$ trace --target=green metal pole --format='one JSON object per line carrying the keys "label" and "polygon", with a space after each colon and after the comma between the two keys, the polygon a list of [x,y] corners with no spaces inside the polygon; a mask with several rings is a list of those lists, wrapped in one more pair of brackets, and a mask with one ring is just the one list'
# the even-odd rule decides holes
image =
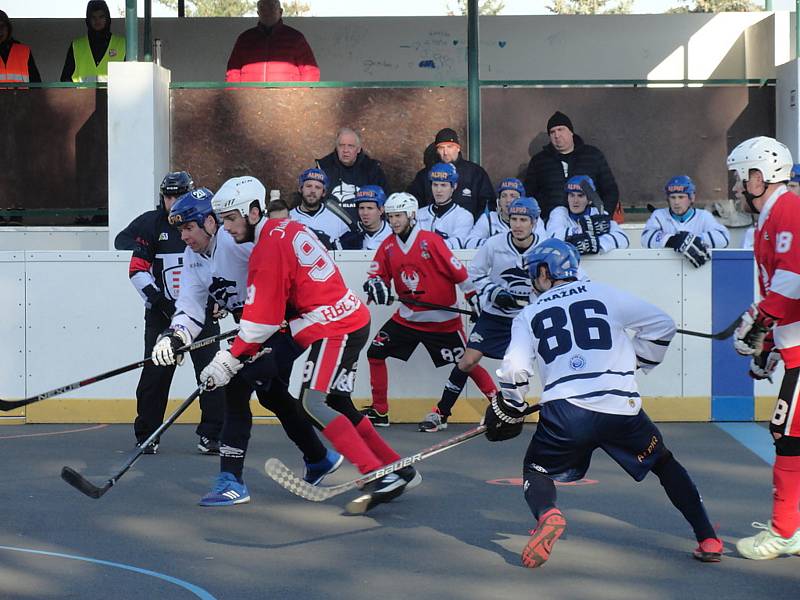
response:
{"label": "green metal pole", "polygon": [[144,0],[144,25],[143,34],[144,56],[144,62],[152,62],[152,33],[151,29],[152,11],[152,0]]}
{"label": "green metal pole", "polygon": [[480,110],[479,39],[479,21],[478,0],[468,0],[468,8],[467,12],[468,20],[468,118],[469,160],[480,164],[481,153]]}
{"label": "green metal pole", "polygon": [[137,4],[136,0],[126,0],[126,10],[125,14],[126,32],[126,61],[138,61],[138,33],[137,10]]}
{"label": "green metal pole", "polygon": [[765,10],[768,11],[772,11],[773,9],[773,0],[765,0]]}

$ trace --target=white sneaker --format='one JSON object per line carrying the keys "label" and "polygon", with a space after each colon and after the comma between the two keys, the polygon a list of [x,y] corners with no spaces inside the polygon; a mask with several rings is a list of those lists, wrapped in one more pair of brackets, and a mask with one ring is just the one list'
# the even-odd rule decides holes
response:
{"label": "white sneaker", "polygon": [[764,530],[754,536],[740,539],[736,544],[737,550],[743,557],[754,560],[766,560],[776,558],[782,554],[800,554],[800,528],[790,538],[783,538],[772,530],[770,521],[766,524],[753,521],[752,527]]}

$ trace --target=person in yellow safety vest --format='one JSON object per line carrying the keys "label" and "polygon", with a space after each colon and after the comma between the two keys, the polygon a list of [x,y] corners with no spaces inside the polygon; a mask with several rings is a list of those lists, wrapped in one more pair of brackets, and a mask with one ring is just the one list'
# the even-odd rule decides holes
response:
{"label": "person in yellow safety vest", "polygon": [[104,0],[90,0],[87,5],[86,14],[87,35],[74,39],[68,50],[63,70],[60,78],[62,82],[107,82],[108,61],[124,61],[126,42],[125,37],[112,34],[110,30],[111,20],[109,8]]}
{"label": "person in yellow safety vest", "polygon": [[8,83],[41,82],[41,78],[29,46],[22,44],[11,37],[13,29],[10,19],[4,11],[0,10],[0,83]]}

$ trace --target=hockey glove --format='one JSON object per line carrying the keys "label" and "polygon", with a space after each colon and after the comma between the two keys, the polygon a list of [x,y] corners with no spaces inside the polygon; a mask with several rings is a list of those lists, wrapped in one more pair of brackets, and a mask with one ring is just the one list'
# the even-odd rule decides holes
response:
{"label": "hockey glove", "polygon": [[167,319],[171,319],[175,312],[175,302],[164,295],[161,290],[157,289],[154,285],[148,285],[143,290],[151,307],[152,310],[162,313]]}
{"label": "hockey glove", "polygon": [[757,356],[763,352],[766,337],[775,324],[776,320],[775,318],[759,310],[758,306],[754,303],[749,308],[741,317],[741,321],[734,333],[734,347],[737,353],[744,356],[751,355]]}
{"label": "hockey glove", "polygon": [[486,427],[485,435],[488,440],[493,442],[498,441],[502,441],[514,438],[522,432],[525,417],[528,412],[521,412],[517,409],[507,404],[499,391],[489,405],[486,410],[483,423]]}
{"label": "hockey glove", "polygon": [[341,236],[338,241],[342,249],[347,250],[362,250],[365,237],[363,233],[357,229],[353,231],[349,231]]}
{"label": "hockey glove", "polygon": [[686,239],[690,234],[688,231],[679,231],[679,232],[671,236],[667,239],[665,243],[665,247],[671,248],[676,252],[680,252],[679,247],[680,249]]}
{"label": "hockey glove", "polygon": [[176,327],[167,330],[159,336],[154,346],[151,354],[151,358],[154,364],[164,367],[183,364],[184,359],[184,354],[176,354],[177,350],[191,342],[189,333],[182,327]]}
{"label": "hockey glove", "polygon": [[581,255],[590,254],[595,254],[599,253],[599,245],[597,239],[594,235],[587,233],[582,233],[566,237],[565,241],[575,246],[578,251]]}
{"label": "hockey glove", "polygon": [[470,322],[475,323],[481,315],[482,309],[479,297],[477,293],[473,291],[465,294],[465,298],[469,304],[472,314],[470,317]]}
{"label": "hockey glove", "polygon": [[491,292],[490,298],[493,304],[499,308],[504,309],[516,309],[520,308],[513,295],[503,288],[497,287]]}
{"label": "hockey glove", "polygon": [[711,259],[710,254],[706,246],[698,236],[689,234],[677,250],[677,252],[681,253],[695,268],[699,268]]}
{"label": "hockey glove", "polygon": [[761,380],[768,379],[772,384],[772,377],[781,359],[780,353],[776,350],[767,351],[766,348],[761,354],[752,358],[749,369],[749,376],[755,380]]}
{"label": "hockey glove", "polygon": [[584,216],[582,220],[582,227],[584,231],[597,237],[610,232],[610,217],[606,214],[597,214],[599,215]]}
{"label": "hockey glove", "polygon": [[209,391],[227,385],[230,381],[242,367],[243,363],[236,358],[227,350],[219,350],[210,363],[204,368],[200,374],[200,381],[205,390]]}
{"label": "hockey glove", "polygon": [[372,303],[380,305],[391,305],[394,300],[389,287],[381,277],[372,277],[365,282],[363,288],[368,297],[368,304]]}

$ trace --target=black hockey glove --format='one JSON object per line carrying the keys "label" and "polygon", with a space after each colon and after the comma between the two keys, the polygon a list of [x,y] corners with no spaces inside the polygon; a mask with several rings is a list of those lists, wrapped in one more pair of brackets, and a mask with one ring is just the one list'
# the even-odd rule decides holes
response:
{"label": "black hockey glove", "polygon": [[490,297],[493,304],[499,308],[504,309],[516,309],[520,308],[513,295],[506,290],[501,288],[496,288],[492,293]]}
{"label": "black hockey glove", "polygon": [[365,282],[363,288],[368,297],[368,303],[372,303],[382,305],[389,305],[393,303],[394,299],[388,286],[380,277],[372,277]]}
{"label": "black hockey glove", "polygon": [[578,251],[581,255],[590,254],[595,254],[599,253],[599,244],[596,237],[588,233],[579,234],[568,236],[565,241],[575,246]]}
{"label": "black hockey glove", "polygon": [[507,404],[499,391],[486,410],[483,423],[486,427],[485,435],[488,440],[493,442],[498,441],[502,441],[514,438],[522,432],[525,417],[528,411],[521,412],[517,409]]}
{"label": "black hockey glove", "polygon": [[677,251],[683,255],[695,268],[699,268],[711,259],[710,253],[706,246],[698,236],[689,234],[686,238]]}
{"label": "black hockey glove", "polygon": [[587,233],[596,237],[609,233],[611,228],[610,224],[611,218],[606,214],[596,214],[598,215],[584,216],[582,219],[582,229]]}
{"label": "black hockey glove", "polygon": [[148,285],[143,290],[151,307],[152,310],[162,313],[167,319],[171,319],[175,312],[175,301],[169,299],[159,290],[152,285]]}
{"label": "black hockey glove", "polygon": [[686,239],[690,234],[688,231],[679,231],[679,232],[671,236],[667,239],[665,243],[665,247],[671,248],[676,252],[680,252],[679,248],[680,248]]}
{"label": "black hockey glove", "polygon": [[354,231],[350,231],[342,235],[339,239],[339,244],[343,250],[360,250],[363,248],[363,244],[365,237],[361,231],[355,230]]}

